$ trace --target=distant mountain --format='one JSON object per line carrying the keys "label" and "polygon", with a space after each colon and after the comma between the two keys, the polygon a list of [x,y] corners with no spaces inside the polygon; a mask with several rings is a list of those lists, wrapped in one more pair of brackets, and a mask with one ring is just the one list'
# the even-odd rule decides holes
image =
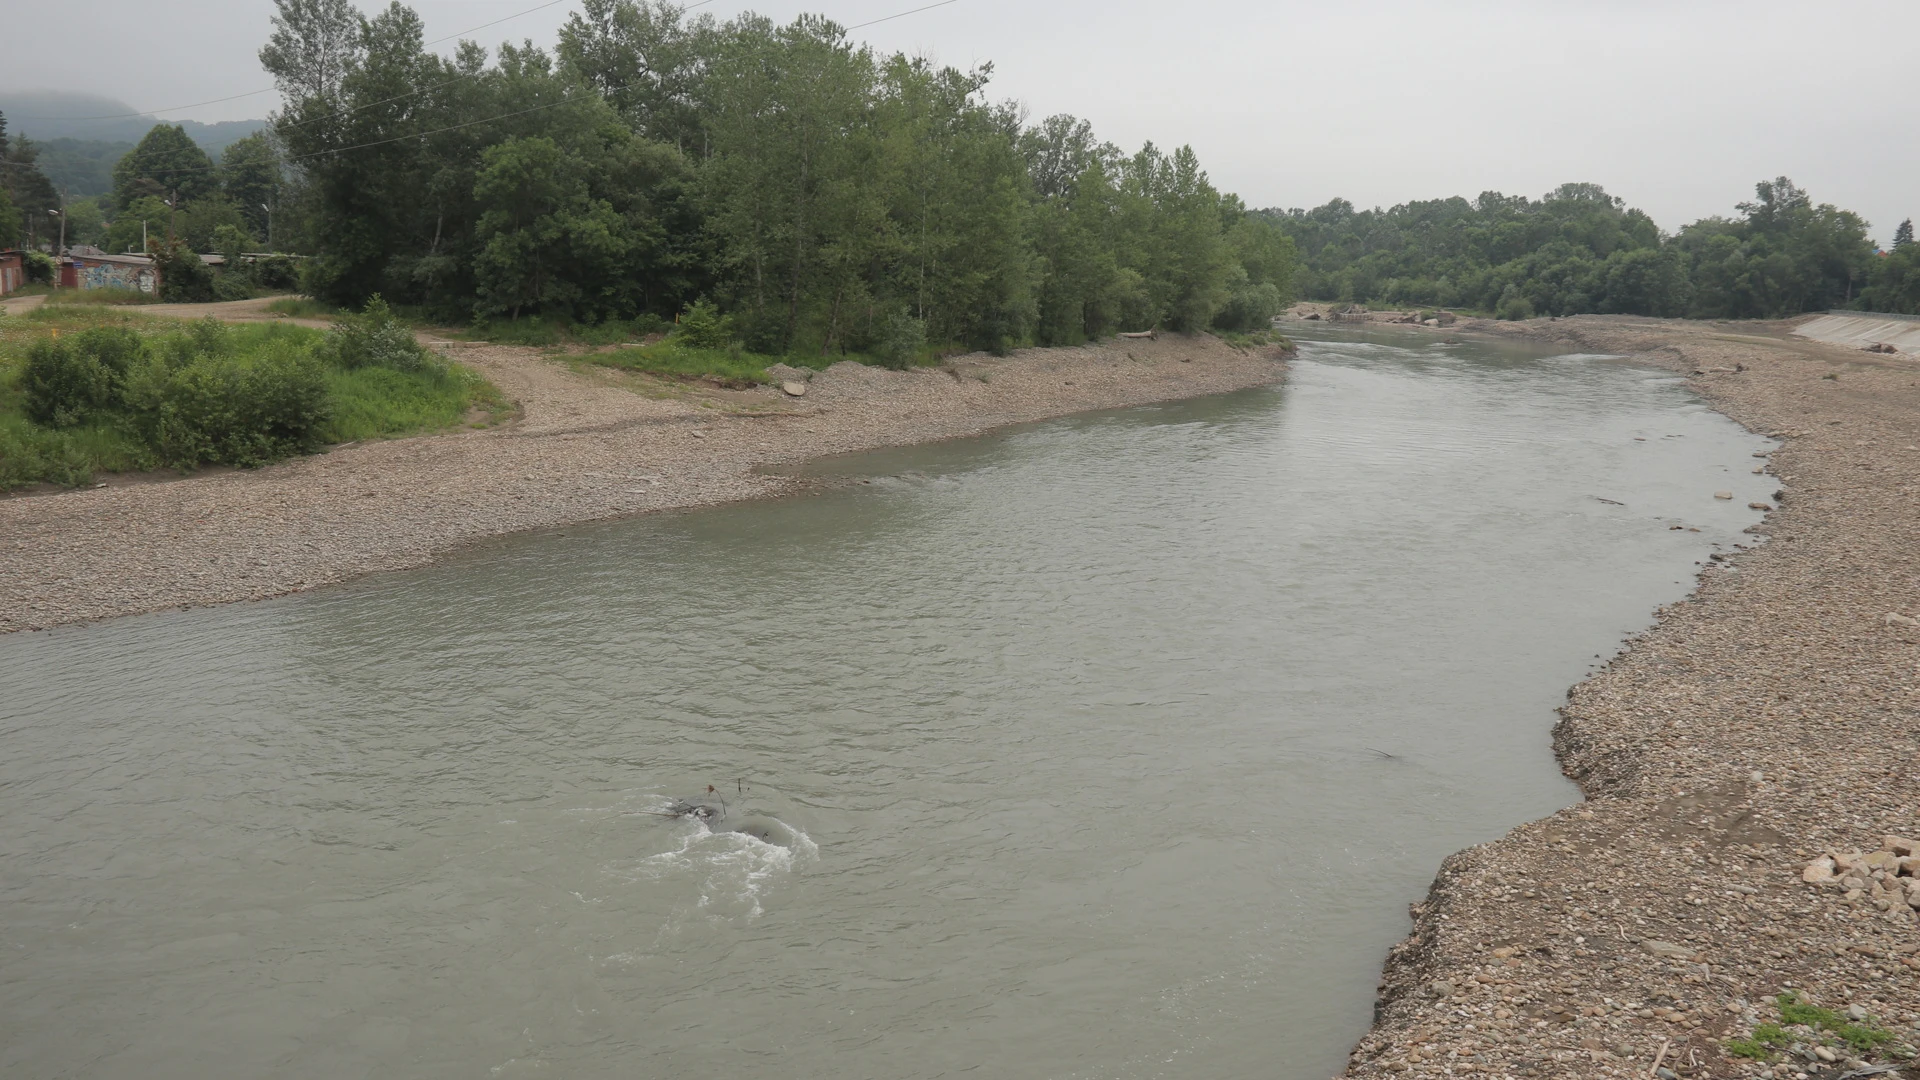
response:
{"label": "distant mountain", "polygon": [[108,193],[112,188],[112,169],[119,159],[134,148],[135,143],[86,140],[63,138],[33,139],[39,152],[37,164],[58,190],[63,190],[72,197],[83,197]]}
{"label": "distant mountain", "polygon": [[[155,124],[176,122],[137,112],[124,102],[92,94],[55,90],[0,91],[0,113],[5,115],[10,133],[23,134],[36,141],[72,139],[88,143],[137,143]],[[205,123],[189,120],[177,122],[200,147],[217,156],[226,146],[267,126],[264,119]]]}

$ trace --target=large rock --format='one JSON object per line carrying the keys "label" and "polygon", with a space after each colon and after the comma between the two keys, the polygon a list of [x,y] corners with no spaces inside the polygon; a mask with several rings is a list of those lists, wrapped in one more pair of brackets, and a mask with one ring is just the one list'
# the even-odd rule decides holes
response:
{"label": "large rock", "polygon": [[806,383],[797,381],[786,381],[781,384],[782,391],[790,397],[801,397],[806,394],[808,388]]}

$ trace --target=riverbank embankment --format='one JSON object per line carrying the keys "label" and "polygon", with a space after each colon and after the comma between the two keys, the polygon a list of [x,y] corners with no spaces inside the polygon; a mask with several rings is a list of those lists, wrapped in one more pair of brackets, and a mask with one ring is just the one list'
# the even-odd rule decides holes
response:
{"label": "riverbank embankment", "polygon": [[226,471],[168,480],[124,476],[92,489],[0,498],[0,633],[159,610],[259,599],[422,564],[465,543],[512,532],[787,493],[804,481],[761,471],[828,455],[973,435],[999,427],[1079,412],[1227,392],[1273,382],[1286,370],[1273,350],[1238,350],[1213,337],[1163,334],[1154,339],[1112,339],[1084,346],[955,357],[938,367],[894,372],[845,361],[818,373],[785,370],[799,397],[773,386],[740,390],[638,375],[528,348],[441,343],[517,403],[517,419],[494,428],[352,445],[252,471]]}
{"label": "riverbank embankment", "polygon": [[[1700,324],[1619,317],[1579,317],[1517,324],[1467,323],[1457,329],[1555,342],[1573,351],[1620,354],[1682,373],[1709,403],[1750,428],[1782,439],[1772,456],[1753,465],[1779,476],[1777,506],[1754,531],[1768,541],[1703,567],[1695,592],[1667,608],[1600,673],[1571,690],[1554,738],[1561,765],[1589,800],[1447,860],[1385,967],[1373,1029],[1352,1053],[1348,1077],[1920,1077],[1903,1050],[1920,1044],[1920,829],[1920,370],[1915,361],[1786,337],[1787,324]],[[1828,1011],[1781,1010],[1780,994]]]}

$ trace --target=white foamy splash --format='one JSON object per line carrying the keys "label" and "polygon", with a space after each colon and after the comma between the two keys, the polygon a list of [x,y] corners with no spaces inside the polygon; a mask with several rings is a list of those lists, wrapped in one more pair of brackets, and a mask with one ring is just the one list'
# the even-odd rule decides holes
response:
{"label": "white foamy splash", "polygon": [[[714,919],[741,918],[751,920],[763,915],[762,899],[770,885],[818,858],[819,847],[804,831],[768,815],[742,814],[724,819],[717,830],[702,820],[688,818],[674,824],[676,847],[642,859],[632,868],[636,877],[659,881],[685,877],[698,881],[699,895],[694,907]],[[767,839],[728,827],[729,821],[751,822]]]}

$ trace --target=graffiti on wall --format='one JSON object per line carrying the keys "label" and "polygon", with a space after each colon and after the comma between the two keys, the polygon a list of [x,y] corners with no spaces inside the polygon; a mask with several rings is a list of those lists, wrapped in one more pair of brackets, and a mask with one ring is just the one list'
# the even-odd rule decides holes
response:
{"label": "graffiti on wall", "polygon": [[110,288],[151,293],[155,291],[156,284],[154,271],[151,267],[112,263],[87,263],[80,267],[80,287],[84,289],[95,289]]}

